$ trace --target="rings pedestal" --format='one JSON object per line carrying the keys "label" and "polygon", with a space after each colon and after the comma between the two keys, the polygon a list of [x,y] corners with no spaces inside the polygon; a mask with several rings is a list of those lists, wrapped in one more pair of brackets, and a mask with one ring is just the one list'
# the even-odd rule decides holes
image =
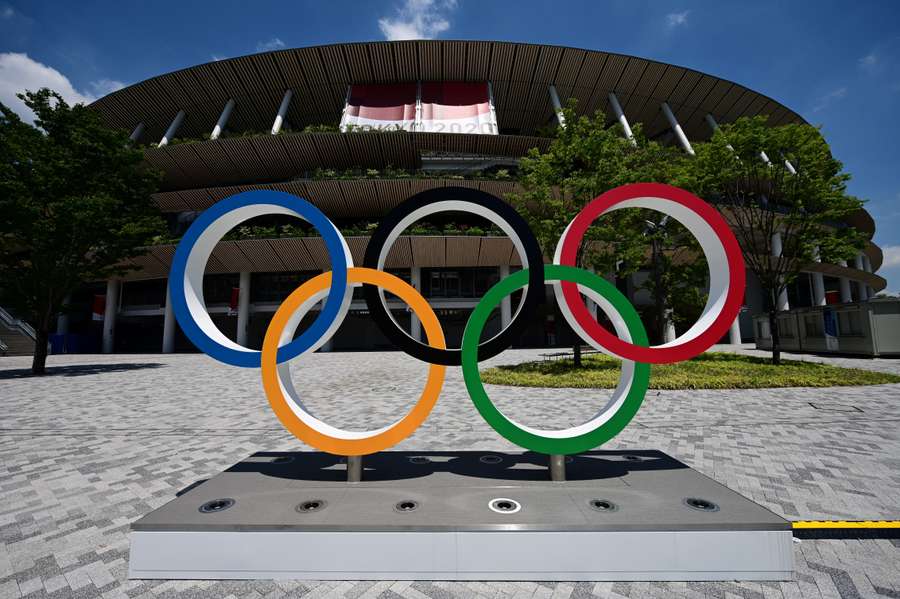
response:
{"label": "rings pedestal", "polygon": [[565,465],[566,481],[552,482],[547,475],[548,456],[530,453],[392,451],[366,456],[361,483],[347,484],[347,466],[338,457],[316,452],[258,453],[185,492],[131,525],[130,578],[233,579],[567,580],[790,580],[794,569],[790,522],[659,451],[596,451],[571,457]]}

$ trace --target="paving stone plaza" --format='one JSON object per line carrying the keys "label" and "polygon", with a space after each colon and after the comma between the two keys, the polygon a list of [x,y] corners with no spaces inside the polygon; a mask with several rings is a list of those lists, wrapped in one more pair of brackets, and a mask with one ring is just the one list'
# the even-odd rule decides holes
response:
{"label": "paving stone plaza", "polygon": [[[51,356],[49,377],[28,378],[29,358],[0,358],[0,540],[0,598],[21,597],[445,597],[741,597],[749,599],[807,597],[900,597],[900,540],[806,540],[795,543],[795,581],[762,583],[527,583],[216,581],[127,581],[129,523],[172,499],[179,490],[215,474],[256,451],[305,449],[275,420],[262,393],[258,370],[229,367],[200,354],[158,355]],[[900,519],[900,384],[866,387],[732,391],[650,391],[637,418],[607,449],[660,449],[789,519]],[[427,366],[403,354],[395,353],[319,353],[293,363],[294,381],[317,415],[334,425],[362,429],[388,424],[417,398]],[[459,368],[449,368],[443,394],[427,422],[397,450],[516,450],[483,422],[467,397]],[[525,424],[560,427],[584,420],[604,402],[605,392],[489,387],[500,408]],[[827,359],[831,363],[900,373],[900,360]],[[514,363],[536,358],[538,351],[516,350],[504,353],[483,365]]]}

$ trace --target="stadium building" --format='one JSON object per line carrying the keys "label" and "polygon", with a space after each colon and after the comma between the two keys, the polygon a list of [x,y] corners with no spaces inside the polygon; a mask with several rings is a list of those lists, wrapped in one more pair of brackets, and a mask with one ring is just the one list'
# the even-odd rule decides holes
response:
{"label": "stadium building", "polygon": [[[372,224],[398,203],[422,191],[449,186],[475,188],[501,198],[516,188],[509,173],[530,148],[545,148],[551,143],[545,132],[557,125],[560,105],[575,97],[580,114],[601,109],[627,133],[631,124],[642,122],[646,136],[693,152],[691,143],[709,138],[715,126],[744,116],[767,115],[771,125],[804,122],[798,114],[771,98],[734,82],[686,68],[619,54],[555,46],[487,41],[405,41],[341,44],[274,51],[208,63],[151,78],[101,98],[93,104],[108,125],[130,131],[132,139],[146,146],[146,163],[165,173],[161,190],[151,198],[168,222],[172,241],[153,246],[124,279],[91,284],[70,298],[71,313],[60,318],[54,351],[155,352],[194,351],[179,329],[167,302],[167,279],[176,241],[196,215],[220,199],[240,191],[256,189],[283,190],[310,200],[344,230],[357,265],[361,263]],[[208,308],[221,330],[239,343],[259,349],[270,318],[282,299],[302,282],[330,267],[321,238],[278,219],[246,223],[217,245],[208,264],[204,291]],[[458,344],[468,314],[487,289],[521,262],[510,240],[479,223],[453,214],[427,223],[399,238],[388,255],[387,268],[417,286],[437,310],[450,344]],[[792,335],[809,340],[821,335],[823,307],[834,306],[842,339],[865,334],[872,322],[867,300],[886,285],[876,273],[882,262],[881,250],[871,242],[850,264],[812,263],[782,299],[785,346],[791,348]],[[392,346],[371,320],[360,292],[346,321],[326,350],[385,349]],[[520,340],[523,346],[565,346],[574,340],[552,300]],[[768,324],[752,317],[764,311],[764,298],[750,275],[744,309],[729,339],[764,343]],[[642,272],[616,282],[640,308],[651,301],[636,291]],[[845,223],[873,236],[875,222],[862,210]],[[410,329],[419,329],[403,305],[395,303],[395,318]],[[507,301],[489,326],[496,330],[511,318]]]}

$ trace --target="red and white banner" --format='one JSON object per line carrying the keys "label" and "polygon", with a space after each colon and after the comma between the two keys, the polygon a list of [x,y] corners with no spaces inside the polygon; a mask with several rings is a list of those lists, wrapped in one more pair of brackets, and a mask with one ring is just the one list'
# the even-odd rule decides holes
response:
{"label": "red and white banner", "polygon": [[422,82],[421,87],[421,126],[418,130],[431,132],[491,134],[497,134],[496,121],[492,111],[488,84],[484,82],[479,83],[461,82]]}
{"label": "red and white banner", "polygon": [[351,85],[348,93],[348,97],[341,123],[341,131],[350,131],[354,128],[389,129],[432,132],[483,134],[498,134],[495,112],[492,106],[490,85],[485,82],[422,82],[424,83]]}
{"label": "red and white banner", "polygon": [[412,131],[416,120],[417,83],[371,85],[351,85],[346,106],[341,122],[341,130],[345,131],[354,127],[381,129],[400,129]]}

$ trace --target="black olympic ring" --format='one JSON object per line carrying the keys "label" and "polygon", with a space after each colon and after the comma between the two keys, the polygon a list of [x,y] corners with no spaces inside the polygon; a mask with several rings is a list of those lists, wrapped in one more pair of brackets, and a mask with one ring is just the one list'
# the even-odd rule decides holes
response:
{"label": "black olympic ring", "polygon": [[[456,187],[443,187],[420,192],[399,204],[382,219],[370,239],[364,256],[364,267],[381,270],[390,247],[396,239],[410,224],[430,214],[449,211],[461,211],[475,213],[493,222],[507,234],[520,254],[520,258],[529,272],[529,281],[523,292],[523,296],[508,326],[478,346],[478,360],[484,360],[497,355],[509,348],[531,322],[538,307],[545,302],[543,253],[532,231],[523,218],[513,207],[493,195],[477,189]],[[438,349],[416,340],[399,327],[387,308],[383,290],[378,287],[365,284],[364,295],[369,312],[379,328],[396,346],[409,355],[428,363],[449,366],[460,366],[462,362],[461,348]]]}

